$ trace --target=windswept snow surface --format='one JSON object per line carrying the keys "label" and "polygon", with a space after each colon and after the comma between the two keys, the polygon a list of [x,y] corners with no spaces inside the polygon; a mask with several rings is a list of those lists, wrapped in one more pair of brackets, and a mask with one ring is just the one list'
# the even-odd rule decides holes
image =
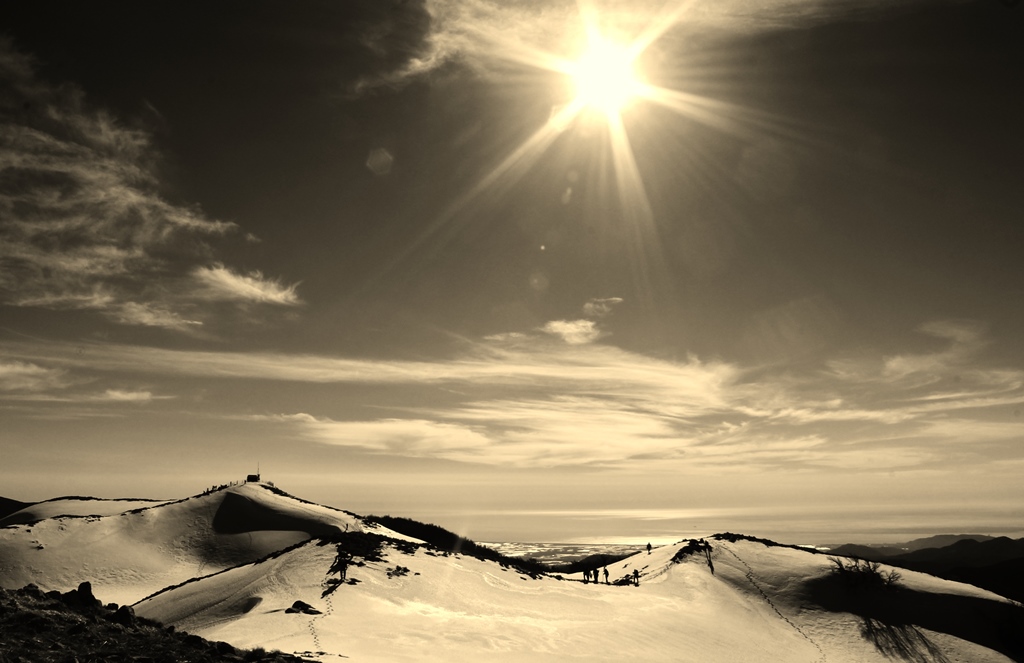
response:
{"label": "windswept snow surface", "polygon": [[[925,598],[912,609],[925,612],[895,624],[852,614],[842,588],[832,581],[826,556],[744,540],[713,542],[714,575],[702,554],[671,562],[682,543],[643,552],[608,567],[612,581],[640,571],[639,587],[582,583],[582,576],[530,578],[498,564],[419,548],[411,554],[387,545],[382,561],[349,567],[348,578],[356,580],[324,595],[336,546],[312,541],[268,560],[231,569],[159,594],[135,605],[136,612],[206,637],[245,647],[264,647],[315,655],[319,660],[386,661],[671,661],[676,662],[799,661],[830,663],[890,662],[894,659],[981,663],[1012,660],[989,648],[998,636],[985,632],[984,615],[956,614],[951,625],[935,616],[966,601],[998,611],[1014,609],[1007,601],[987,591],[905,571],[905,595]],[[323,614],[288,613],[284,610],[298,600],[311,605]],[[945,631],[914,625],[923,622],[943,627]],[[394,573],[398,566],[409,568],[409,574]]]}
{"label": "windswept snow surface", "polygon": [[61,516],[99,516],[118,515],[130,510],[155,506],[167,502],[159,500],[108,499],[81,497],[62,497],[33,504],[0,519],[0,527],[16,524],[24,524]]}
{"label": "windswept snow surface", "polygon": [[[105,602],[132,603],[162,588],[257,559],[311,537],[364,529],[359,517],[280,494],[261,484],[251,483],[221,489],[174,502],[129,504],[128,509],[111,515],[48,518],[35,523],[13,525],[0,529],[0,586],[11,589],[34,583],[44,590],[55,589],[65,591],[90,580],[97,596]],[[383,534],[399,536],[383,528],[376,529]]]}

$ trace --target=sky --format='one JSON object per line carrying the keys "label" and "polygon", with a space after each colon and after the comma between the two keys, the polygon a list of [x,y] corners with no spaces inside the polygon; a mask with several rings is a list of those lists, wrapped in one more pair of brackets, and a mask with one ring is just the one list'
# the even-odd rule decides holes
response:
{"label": "sky", "polygon": [[[0,21],[0,495],[27,502],[63,495],[179,498],[256,472],[299,497],[361,513],[417,517],[482,541],[665,540],[729,530],[791,542],[893,541],[946,531],[1022,535],[1024,511],[1024,276],[1020,155],[1024,146],[1024,8],[1009,0],[576,2],[457,0],[182,3],[3,3]],[[586,91],[611,89],[622,61],[635,78],[613,103]],[[612,52],[588,84],[579,72],[598,43]]]}

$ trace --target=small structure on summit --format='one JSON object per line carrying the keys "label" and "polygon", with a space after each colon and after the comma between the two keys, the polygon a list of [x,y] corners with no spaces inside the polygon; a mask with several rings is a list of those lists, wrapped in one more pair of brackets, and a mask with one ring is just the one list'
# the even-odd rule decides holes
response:
{"label": "small structure on summit", "polygon": [[260,482],[261,480],[261,475],[257,473],[258,474],[251,474],[247,475],[246,481],[247,483],[252,482]]}

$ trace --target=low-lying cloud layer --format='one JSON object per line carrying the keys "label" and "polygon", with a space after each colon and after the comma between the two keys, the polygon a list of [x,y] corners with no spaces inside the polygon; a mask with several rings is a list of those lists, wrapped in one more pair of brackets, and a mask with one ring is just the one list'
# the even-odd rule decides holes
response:
{"label": "low-lying cloud layer", "polygon": [[[254,414],[223,413],[226,418],[276,427],[274,435],[390,455],[517,467],[589,466],[622,468],[651,466],[730,473],[757,469],[877,471],[937,470],[984,465],[994,458],[1011,458],[1024,433],[1024,423],[1017,415],[1024,404],[1024,372],[981,364],[976,352],[985,345],[984,327],[969,321],[942,321],[924,325],[918,332],[946,344],[935,352],[837,360],[799,374],[689,358],[678,362],[649,357],[600,343],[572,344],[540,334],[494,337],[449,360],[420,362],[348,359],[309,355],[173,351],[131,346],[6,343],[2,349],[14,359],[0,366],[0,391],[10,396],[65,391],[74,381],[114,374],[126,385],[128,378],[183,377],[199,380],[251,380],[305,383],[329,391],[332,384],[360,384],[382,389],[417,389],[426,394],[440,388],[458,397],[435,405],[424,395],[383,408],[380,418],[354,420],[329,408]],[[105,392],[108,400],[147,401],[148,387]]]}

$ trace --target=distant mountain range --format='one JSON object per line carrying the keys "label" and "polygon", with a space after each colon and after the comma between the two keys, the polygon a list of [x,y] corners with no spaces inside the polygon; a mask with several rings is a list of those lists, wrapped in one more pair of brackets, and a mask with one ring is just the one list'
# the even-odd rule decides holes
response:
{"label": "distant mountain range", "polygon": [[829,549],[830,554],[854,557],[888,564],[978,586],[1015,600],[1024,602],[1024,538],[1014,540],[1007,537],[994,537],[983,535],[940,535],[896,545],[876,546],[845,544]]}

